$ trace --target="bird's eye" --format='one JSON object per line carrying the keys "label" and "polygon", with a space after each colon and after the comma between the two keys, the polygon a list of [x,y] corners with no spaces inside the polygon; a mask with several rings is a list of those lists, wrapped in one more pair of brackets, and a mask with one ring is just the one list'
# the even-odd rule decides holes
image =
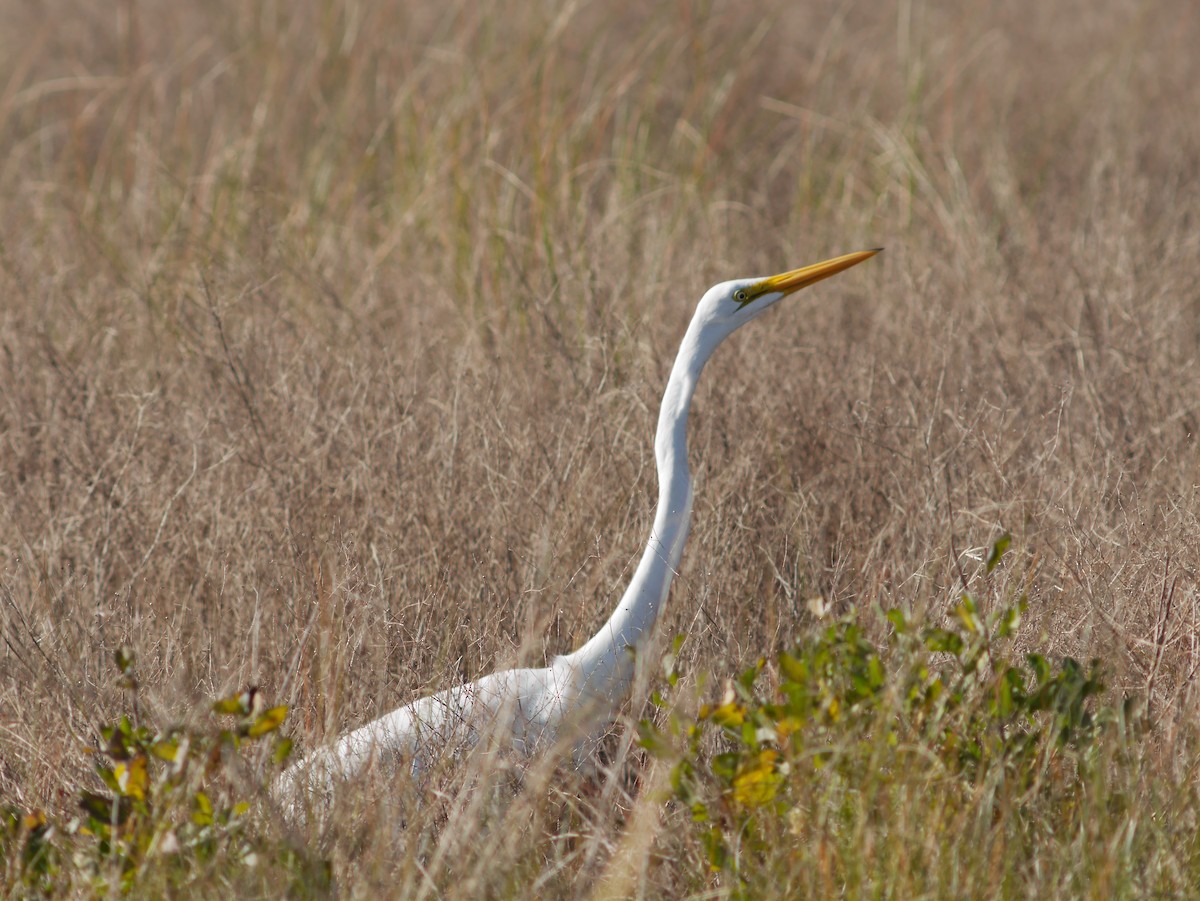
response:
{"label": "bird's eye", "polygon": [[748,292],[744,289],[738,289],[734,294],[734,298],[738,303],[745,304],[749,299]]}

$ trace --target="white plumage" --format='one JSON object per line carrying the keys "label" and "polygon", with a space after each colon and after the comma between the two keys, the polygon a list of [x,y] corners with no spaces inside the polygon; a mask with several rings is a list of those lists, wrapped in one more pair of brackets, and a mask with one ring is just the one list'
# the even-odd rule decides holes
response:
{"label": "white plumage", "polygon": [[304,794],[328,795],[336,779],[353,777],[373,765],[416,773],[428,767],[439,755],[471,746],[490,731],[509,736],[515,749],[526,754],[561,740],[575,747],[609,722],[633,684],[634,652],[642,650],[661,612],[689,530],[692,500],[686,433],[691,399],[704,366],[721,341],[789,294],[870,258],[878,249],[854,253],[767,278],[737,280],[718,284],[703,294],[683,339],[665,390],[654,443],[659,483],[658,504],[651,534],[633,578],[608,620],[584,646],[569,655],[556,657],[547,668],[506,670],[411,702],[339,738],[333,745],[314,751],[289,767],[277,780],[274,794],[290,808],[303,802]]}

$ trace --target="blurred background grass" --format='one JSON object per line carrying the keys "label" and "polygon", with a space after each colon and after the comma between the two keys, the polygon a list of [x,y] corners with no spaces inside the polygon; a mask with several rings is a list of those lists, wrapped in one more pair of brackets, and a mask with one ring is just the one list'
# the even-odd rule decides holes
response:
{"label": "blurred background grass", "polygon": [[[886,245],[885,255],[796,299],[722,348],[701,385],[691,432],[697,496],[693,532],[663,630],[686,635],[685,669],[721,680],[816,626],[813,610],[858,611],[878,636],[877,607],[942,618],[999,533],[1016,537],[997,597],[1029,590],[1029,638],[1047,653],[1106,658],[1112,692],[1144,695],[1155,722],[1140,765],[1195,819],[1194,728],[1200,538],[1198,204],[1200,21],[1187,3],[498,3],[116,3],[47,2],[0,5],[0,623],[0,795],[52,809],[94,777],[81,746],[124,702],[110,675],[113,649],[133,645],[158,722],[251,681],[293,707],[289,728],[305,747],[434,688],[573,648],[604,620],[644,542],[655,494],[650,438],[664,378],[695,300],[713,281],[775,272],[862,247]],[[319,837],[350,885],[395,887],[430,863],[421,843],[476,835],[460,816],[406,839],[368,824]],[[554,832],[544,811],[505,839],[437,858],[431,884],[514,893]],[[545,869],[558,893],[584,894],[625,833],[627,810],[604,795]],[[695,841],[636,815],[645,845],[634,884],[651,893],[702,887]],[[1162,864],[1169,833],[1139,862],[1187,886],[1187,871]],[[991,886],[983,862],[954,893]]]}

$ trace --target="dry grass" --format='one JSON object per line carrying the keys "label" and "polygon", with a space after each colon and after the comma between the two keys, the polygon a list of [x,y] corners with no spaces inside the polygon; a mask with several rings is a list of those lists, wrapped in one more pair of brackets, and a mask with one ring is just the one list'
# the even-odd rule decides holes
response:
{"label": "dry grass", "polygon": [[[1155,823],[1164,794],[1196,825],[1195,675],[1200,659],[1200,367],[1200,119],[1200,23],[1188,3],[926,4],[685,4],[127,3],[95,6],[58,0],[0,10],[0,795],[24,806],[69,810],[71,793],[94,779],[81,745],[126,702],[111,676],[111,653],[124,642],[136,648],[153,722],[176,720],[207,698],[252,682],[293,705],[291,732],[306,747],[428,690],[573,648],[602,622],[641,550],[655,497],[650,438],[660,390],[694,301],[715,280],[782,270],[863,246],[887,245],[887,254],[805,294],[730,340],[705,373],[690,434],[698,490],[693,532],[662,629],[687,635],[685,668],[720,680],[814,626],[805,602],[819,594],[837,611],[899,607],[936,620],[954,603],[960,561],[971,579],[980,549],[1006,529],[1015,535],[1012,580],[1029,579],[1031,641],[1047,652],[1109,660],[1113,693],[1145,692],[1155,723],[1138,766],[1152,790],[1137,818]],[[314,841],[351,894],[426,890],[491,895],[691,892],[708,885],[694,836],[646,790],[635,801],[605,782],[537,772],[501,814],[486,771],[446,776],[444,801],[413,812],[404,787],[386,786]],[[984,858],[947,882],[931,871],[909,889],[971,896],[991,886]],[[1147,851],[1164,891],[1185,891],[1189,874]],[[1026,888],[1081,887],[1057,867],[1031,868]]]}

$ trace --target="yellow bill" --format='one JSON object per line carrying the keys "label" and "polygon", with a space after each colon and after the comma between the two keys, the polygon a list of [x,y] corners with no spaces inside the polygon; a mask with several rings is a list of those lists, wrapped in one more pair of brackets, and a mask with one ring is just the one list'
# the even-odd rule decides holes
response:
{"label": "yellow bill", "polygon": [[880,252],[884,248],[876,248],[868,250],[851,253],[764,279],[748,289],[748,296],[743,305],[764,294],[774,293],[789,294],[843,271],[868,259]]}

